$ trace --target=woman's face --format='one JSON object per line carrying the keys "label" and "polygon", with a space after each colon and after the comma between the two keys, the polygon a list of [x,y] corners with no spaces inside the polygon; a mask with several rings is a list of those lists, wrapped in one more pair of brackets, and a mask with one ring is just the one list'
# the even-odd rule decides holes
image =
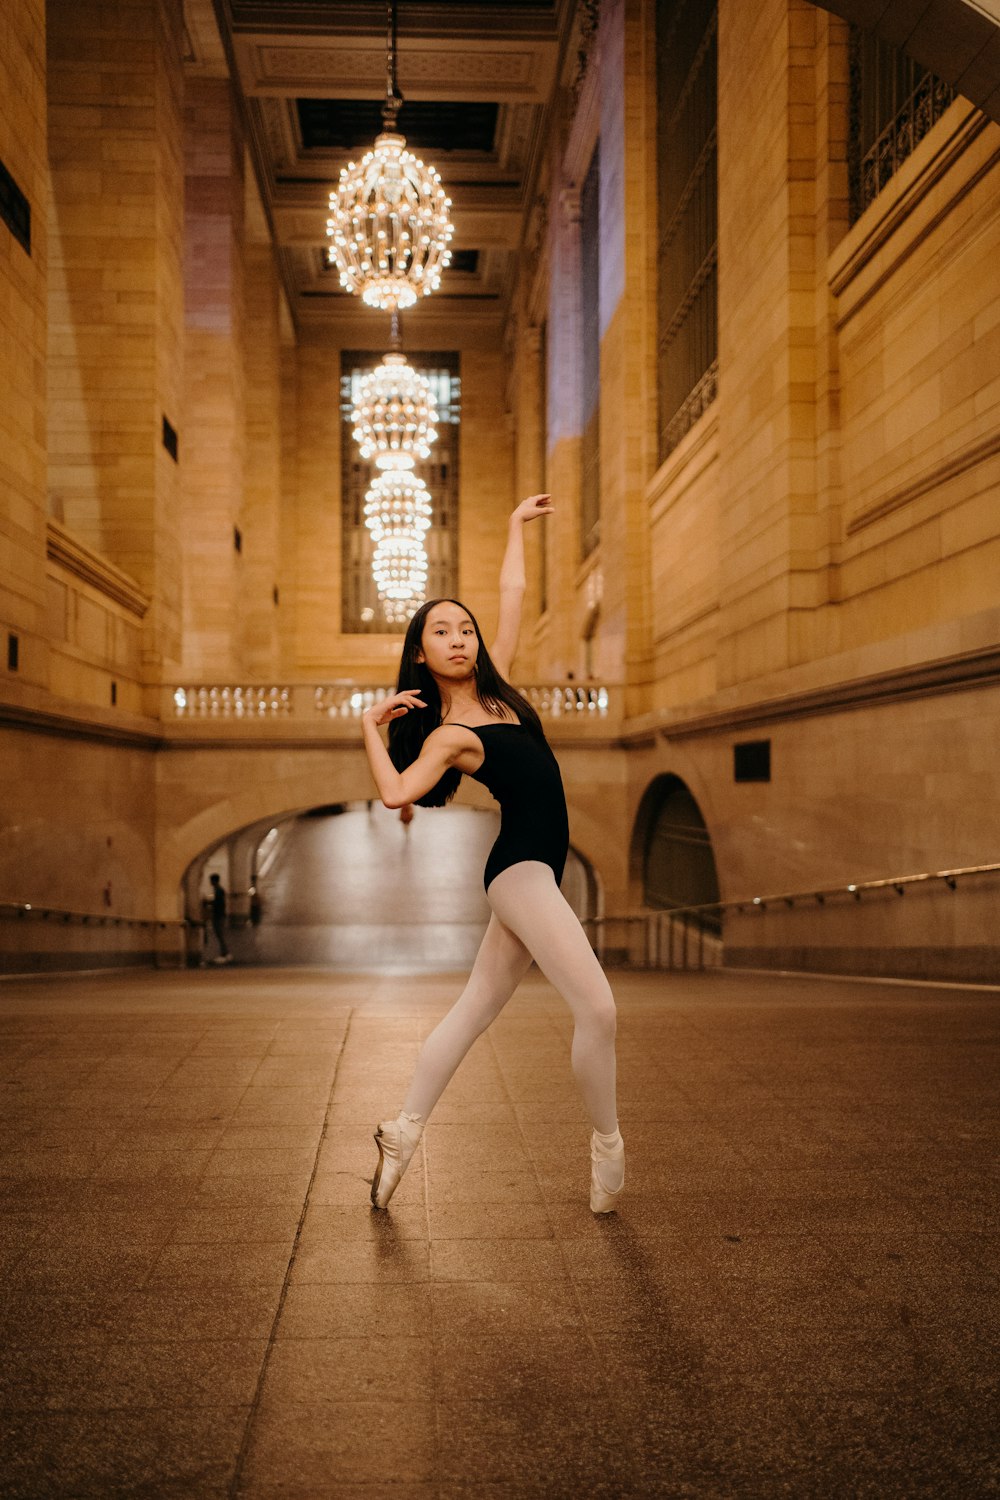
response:
{"label": "woman's face", "polygon": [[473,677],[479,646],[478,637],[472,619],[461,606],[451,601],[444,601],[431,609],[424,624],[417,661],[425,664],[434,676],[456,684]]}

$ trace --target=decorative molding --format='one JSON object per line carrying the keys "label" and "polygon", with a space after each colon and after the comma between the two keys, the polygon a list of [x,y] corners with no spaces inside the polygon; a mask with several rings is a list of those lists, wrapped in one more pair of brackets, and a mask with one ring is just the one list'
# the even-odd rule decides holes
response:
{"label": "decorative molding", "polygon": [[85,545],[50,517],[47,522],[47,555],[50,560],[67,570],[104,595],[141,618],[145,616],[152,598],[145,593],[134,579]]}
{"label": "decorative molding", "polygon": [[16,728],[35,730],[51,735],[89,741],[111,742],[134,748],[157,750],[163,748],[164,742],[160,729],[145,731],[95,719],[86,719],[16,704],[0,703],[0,722]]}
{"label": "decorative molding", "polygon": [[[513,45],[469,48],[445,48],[423,38],[409,43],[399,59],[399,83],[405,98],[474,100],[480,97],[499,102],[542,102],[551,75],[553,59],[549,48]],[[384,44],[380,41],[372,45],[296,45],[273,38],[254,42],[238,35],[236,40],[246,92],[339,98],[376,97],[382,85],[385,66]]]}
{"label": "decorative molding", "polygon": [[914,667],[904,667],[819,688],[791,693],[782,697],[691,716],[657,726],[660,737],[669,742],[708,733],[739,731],[752,727],[832,713],[849,711],[950,692],[1000,685],[1000,646],[991,646]]}
{"label": "decorative molding", "polygon": [[655,473],[646,488],[646,501],[649,508],[649,519],[652,524],[658,523],[683,496],[694,481],[718,459],[718,408],[713,403],[702,421],[697,422],[671,451]]}
{"label": "decorative molding", "polygon": [[969,446],[916,480],[863,509],[848,522],[847,535],[852,535],[991,458],[1000,455],[1000,431],[985,440]]}
{"label": "decorative molding", "polygon": [[574,37],[575,51],[575,71],[570,86],[571,108],[576,110],[591,61],[596,51],[594,44],[598,34],[600,19],[600,0],[579,0],[576,13],[576,33]]}

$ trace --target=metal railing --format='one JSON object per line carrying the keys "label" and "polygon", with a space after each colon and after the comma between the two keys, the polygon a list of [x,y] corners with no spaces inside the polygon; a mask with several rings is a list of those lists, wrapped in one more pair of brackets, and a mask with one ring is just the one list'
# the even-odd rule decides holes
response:
{"label": "metal railing", "polygon": [[807,904],[823,907],[834,901],[861,903],[865,895],[890,892],[902,898],[912,888],[927,890],[939,883],[955,893],[961,880],[978,875],[993,875],[1000,872],[1000,863],[988,863],[787,892],[585,920],[584,926],[602,962],[632,967],[674,970],[702,969],[723,964],[725,914],[755,916],[776,910],[785,911]]}
{"label": "metal railing", "polygon": [[[395,690],[386,684],[367,684],[348,679],[320,684],[256,684],[224,683],[176,684],[165,689],[164,718],[195,720],[226,720],[232,722],[271,722],[292,719],[359,719],[366,709],[383,700]],[[519,689],[543,719],[598,720],[608,718],[612,705],[612,690],[602,683],[554,683],[519,685]]]}
{"label": "metal railing", "polygon": [[[14,923],[17,928],[21,923],[46,924],[53,929],[71,926],[87,928],[89,933],[108,928],[135,932],[141,930],[150,934],[150,946],[158,960],[170,960],[182,966],[193,944],[196,924],[180,919],[139,918],[119,915],[109,912],[88,912],[48,906],[30,902],[0,901],[0,934],[5,925]],[[80,951],[66,948],[58,939],[50,942],[34,942],[28,947],[5,944],[0,936],[0,972],[33,972],[31,968],[11,967],[19,955],[44,953],[51,956]],[[130,950],[126,944],[115,950],[127,954]],[[91,943],[84,951],[99,951]],[[161,937],[164,932],[171,935],[166,943]]]}

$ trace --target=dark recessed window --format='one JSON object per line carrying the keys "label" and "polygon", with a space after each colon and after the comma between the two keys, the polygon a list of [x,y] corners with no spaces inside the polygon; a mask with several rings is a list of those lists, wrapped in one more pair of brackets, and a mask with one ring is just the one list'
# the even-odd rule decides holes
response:
{"label": "dark recessed window", "polygon": [[657,33],[658,187],[658,386],[660,459],[664,460],[715,399],[717,384],[717,0],[661,0],[656,7]]}
{"label": "dark recessed window", "polygon": [[31,214],[28,200],[4,165],[0,161],[0,217],[27,253],[31,254]]}
{"label": "dark recessed window", "polygon": [[746,742],[734,745],[734,778],[736,782],[771,782],[771,740],[760,741]]}
{"label": "dark recessed window", "polygon": [[850,84],[848,162],[851,223],[857,220],[952,102],[954,90],[902,51],[862,28],[852,24],[850,34]]}
{"label": "dark recessed window", "polygon": [[[493,150],[499,108],[498,104],[436,101],[405,102],[398,116],[398,127],[411,149],[444,152],[456,150],[488,152]],[[296,101],[303,149],[352,149],[370,146],[382,128],[382,100],[339,100],[301,99]]]}
{"label": "dark recessed window", "polygon": [[8,636],[7,659],[8,670],[12,672],[18,671],[19,667],[19,637],[15,634],[9,632]]}
{"label": "dark recessed window", "polygon": [[278,586],[274,585],[272,593],[273,601],[274,606],[278,606],[280,601],[280,595]]}
{"label": "dark recessed window", "polygon": [[459,250],[452,253],[449,269],[467,273],[476,273],[478,269],[479,250]]}
{"label": "dark recessed window", "polygon": [[233,531],[234,546],[237,553],[241,553],[242,549],[242,533],[239,527],[234,526]]}
{"label": "dark recessed window", "polygon": [[112,707],[117,705],[117,684],[113,681],[110,685],[110,699]]}
{"label": "dark recessed window", "polygon": [[178,462],[179,444],[178,435],[176,430],[164,414],[162,421],[162,437],[163,445],[174,461]]}

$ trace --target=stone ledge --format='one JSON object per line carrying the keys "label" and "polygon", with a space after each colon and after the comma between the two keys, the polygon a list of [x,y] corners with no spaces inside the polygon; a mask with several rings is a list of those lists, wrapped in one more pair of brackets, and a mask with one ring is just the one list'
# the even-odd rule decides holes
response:
{"label": "stone ledge", "polygon": [[147,611],[152,600],[131,577],[99,554],[93,551],[55,520],[50,517],[47,522],[47,557],[141,619]]}
{"label": "stone ledge", "polygon": [[660,736],[667,741],[710,732],[734,730],[813,715],[847,711],[896,701],[1000,683],[1000,646],[992,646],[924,664],[904,667],[742,705],[703,713],[657,725]]}

